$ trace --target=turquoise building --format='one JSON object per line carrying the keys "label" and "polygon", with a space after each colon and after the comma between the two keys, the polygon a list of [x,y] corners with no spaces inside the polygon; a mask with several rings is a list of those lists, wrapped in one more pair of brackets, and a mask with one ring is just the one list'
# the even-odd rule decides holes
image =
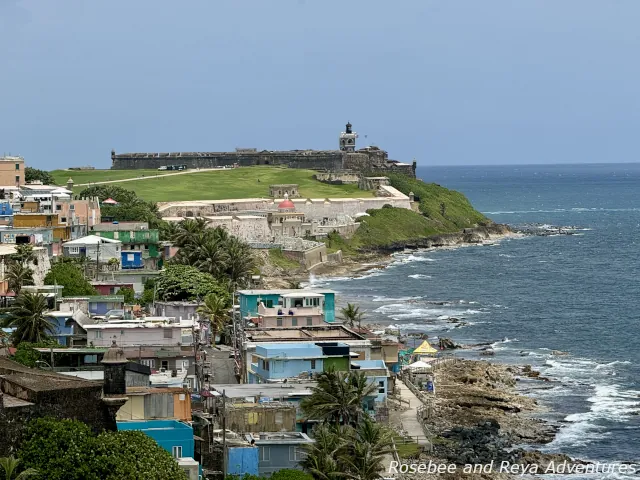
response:
{"label": "turquoise building", "polygon": [[327,290],[282,289],[284,290],[241,290],[237,292],[239,297],[238,301],[242,318],[256,318],[260,316],[279,318],[295,316],[300,318],[300,323],[297,325],[285,324],[271,326],[297,326],[312,325],[307,322],[307,318],[321,316],[324,323],[332,323],[336,321],[335,310],[335,292]]}
{"label": "turquoise building", "polygon": [[194,457],[195,450],[193,428],[186,424],[176,420],[147,420],[143,421],[121,421],[117,422],[118,431],[131,430],[136,430],[141,431],[153,439],[163,448],[172,454],[174,458]]}

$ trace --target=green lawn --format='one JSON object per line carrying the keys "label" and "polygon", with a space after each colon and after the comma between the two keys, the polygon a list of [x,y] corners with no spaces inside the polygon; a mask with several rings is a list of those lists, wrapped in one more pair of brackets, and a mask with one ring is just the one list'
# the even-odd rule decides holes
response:
{"label": "green lawn", "polygon": [[80,170],[76,171],[72,170],[55,170],[50,172],[53,176],[57,185],[66,186],[68,179],[72,178],[75,184],[84,184],[93,182],[117,180],[132,178],[136,178],[142,176],[153,176],[166,174],[172,172],[161,171],[150,169],[144,169],[142,170]]}
{"label": "green lawn", "polygon": [[[314,171],[310,170],[262,166],[199,172],[165,177],[161,175],[153,179],[115,183],[111,184],[135,191],[138,196],[148,201],[218,200],[223,199],[268,197],[270,184],[298,184],[301,197],[307,198],[372,197],[374,192],[361,190],[355,185],[332,185],[319,182],[312,178]],[[83,174],[77,178],[72,176],[75,183],[83,183],[106,180],[110,171],[98,170],[91,172],[73,172]],[[123,175],[119,178],[131,178],[132,173],[151,175],[149,170],[137,170],[133,171],[115,170],[113,175]],[[81,188],[74,188],[74,193],[79,193]],[[53,174],[58,175],[60,171],[57,171]]]}

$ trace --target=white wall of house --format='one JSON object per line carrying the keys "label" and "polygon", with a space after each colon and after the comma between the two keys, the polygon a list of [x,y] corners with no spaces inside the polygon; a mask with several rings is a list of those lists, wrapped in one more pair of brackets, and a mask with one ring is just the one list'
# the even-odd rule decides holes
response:
{"label": "white wall of house", "polygon": [[163,346],[192,345],[193,343],[192,332],[190,328],[186,328],[179,326],[158,326],[144,327],[140,326],[132,327],[127,327],[124,325],[112,325],[99,324],[95,325],[84,325],[87,332],[87,343],[93,342],[93,345],[97,347],[110,347],[114,338],[120,347],[144,345]]}

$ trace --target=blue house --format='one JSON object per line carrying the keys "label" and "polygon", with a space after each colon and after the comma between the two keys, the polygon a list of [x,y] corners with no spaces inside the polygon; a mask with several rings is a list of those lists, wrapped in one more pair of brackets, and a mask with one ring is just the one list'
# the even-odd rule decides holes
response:
{"label": "blue house", "polygon": [[367,399],[365,406],[368,411],[373,411],[376,403],[380,403],[385,401],[387,397],[389,372],[384,361],[382,360],[358,360],[351,363],[351,369],[354,371],[359,371],[365,374],[371,384],[377,385],[373,396]]}
{"label": "blue house", "polygon": [[247,475],[259,476],[259,449],[254,446],[232,446],[227,446],[227,475],[236,475],[240,477]]}
{"label": "blue house", "polygon": [[143,421],[121,421],[117,422],[118,431],[133,430],[141,431],[153,439],[163,448],[172,454],[173,458],[194,457],[195,446],[194,443],[193,428],[191,426],[176,420],[147,420]]}
{"label": "blue house", "polygon": [[307,373],[311,374],[326,371],[332,368],[338,371],[348,371],[350,363],[350,350],[347,344],[335,342],[326,342],[324,343],[267,343],[257,346],[253,356],[257,361],[251,364],[249,375],[249,383],[264,383],[281,381],[287,378],[297,377],[301,374]]}
{"label": "blue house", "polygon": [[284,290],[244,290],[238,291],[241,317],[251,319],[261,327],[288,327],[316,325],[335,322],[335,291],[326,290],[282,289]]}
{"label": "blue house", "polygon": [[140,269],[144,268],[144,263],[142,255],[142,251],[121,251],[121,265],[122,269]]}
{"label": "blue house", "polygon": [[11,224],[12,222],[14,212],[10,203],[11,202],[3,201],[0,204],[0,223],[5,224]]}
{"label": "blue house", "polygon": [[260,476],[268,476],[275,472],[285,469],[302,469],[299,462],[304,458],[305,452],[304,446],[315,442],[305,434],[300,432],[280,432],[278,433],[271,433],[249,434],[246,435],[248,441],[254,441],[259,450],[259,459],[258,468]]}
{"label": "blue house", "polygon": [[70,321],[67,325],[67,321],[72,318],[73,312],[67,312],[53,311],[46,314],[47,319],[50,320],[54,327],[54,332],[51,337],[56,340],[61,346],[71,347],[71,337],[73,334],[73,327]]}

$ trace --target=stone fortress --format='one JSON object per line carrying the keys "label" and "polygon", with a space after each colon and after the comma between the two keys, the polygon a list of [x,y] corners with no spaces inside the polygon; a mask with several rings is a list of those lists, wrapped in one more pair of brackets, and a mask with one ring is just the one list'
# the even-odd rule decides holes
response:
{"label": "stone fortress", "polygon": [[171,165],[186,165],[188,169],[265,165],[285,165],[291,168],[296,168],[338,172],[346,171],[363,172],[375,171],[382,172],[396,172],[415,177],[416,162],[409,164],[389,159],[387,152],[374,146],[365,147],[356,150],[356,141],[358,134],[352,130],[352,125],[347,123],[345,131],[339,134],[339,150],[319,150],[259,151],[254,148],[237,148],[235,152],[183,152],[161,153],[124,153],[118,154],[113,150],[111,151],[112,169],[154,169]]}

